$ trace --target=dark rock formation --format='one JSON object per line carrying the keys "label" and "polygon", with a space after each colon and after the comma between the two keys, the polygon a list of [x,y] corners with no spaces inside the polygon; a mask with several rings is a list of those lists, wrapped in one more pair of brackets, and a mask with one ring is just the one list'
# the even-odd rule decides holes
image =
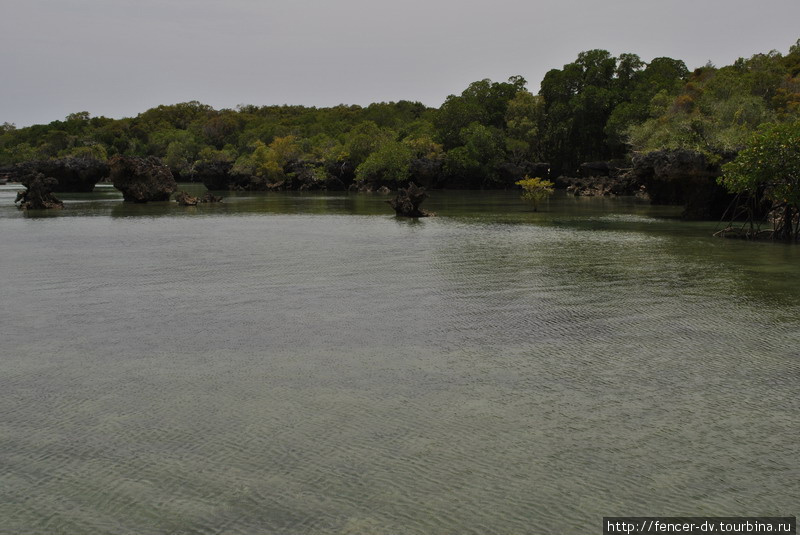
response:
{"label": "dark rock formation", "polygon": [[124,200],[130,202],[168,201],[172,193],[176,191],[177,185],[168,167],[162,164],[160,160],[154,157],[145,158],[120,156],[116,155],[109,162],[111,177],[114,187],[122,192]]}
{"label": "dark rock formation", "polygon": [[218,191],[234,189],[230,187],[231,179],[231,170],[233,166],[233,162],[208,162],[202,161],[195,164],[193,171],[193,178],[197,181],[201,181],[210,191]]}
{"label": "dark rock formation", "polygon": [[199,198],[192,196],[187,193],[183,191],[179,191],[175,196],[175,200],[179,205],[186,206],[196,206],[200,202]]}
{"label": "dark rock formation", "polygon": [[234,172],[232,162],[200,162],[195,164],[193,177],[195,181],[201,182],[211,191],[266,191],[270,189],[276,189],[264,178]]}
{"label": "dark rock formation", "polygon": [[538,178],[549,179],[551,175],[551,168],[550,163],[542,162],[535,162],[531,163],[527,172],[528,176],[535,178],[538,177]]}
{"label": "dark rock formation", "polygon": [[378,188],[377,193],[382,194],[389,194],[391,193],[391,189],[386,186],[380,186],[382,187]]}
{"label": "dark rock formation", "polygon": [[681,204],[685,206],[684,217],[688,219],[720,219],[735,198],[717,183],[717,179],[721,174],[721,167],[719,163],[711,163],[704,154],[680,149],[656,151],[641,155],[634,156],[632,175],[645,186],[653,204]]}
{"label": "dark rock formation", "polygon": [[207,191],[202,197],[201,195],[199,202],[202,203],[217,203],[222,201],[222,197],[216,196],[212,194],[213,193]]}
{"label": "dark rock formation", "polygon": [[375,186],[373,183],[369,182],[358,181],[351,184],[348,188],[348,192],[369,193],[373,193],[375,190]]}
{"label": "dark rock formation", "polygon": [[107,163],[93,158],[80,158],[68,157],[54,160],[40,160],[24,162],[16,165],[11,172],[12,179],[21,182],[27,187],[29,182],[38,174],[53,178],[57,181],[54,192],[91,192],[96,184],[109,175],[109,167]]}
{"label": "dark rock formation", "polygon": [[631,167],[630,162],[623,160],[611,160],[607,161],[603,161],[585,162],[580,165],[579,170],[581,176],[585,178],[594,177],[604,177],[617,178],[629,171]]}
{"label": "dark rock formation", "polygon": [[337,162],[329,162],[325,164],[325,169],[330,176],[339,179],[346,189],[348,185],[352,183],[355,178],[355,169],[349,162],[343,161]]}
{"label": "dark rock formation", "polygon": [[399,189],[396,197],[390,200],[386,201],[395,211],[398,216],[409,217],[425,217],[435,215],[422,209],[418,208],[427,196],[424,189],[416,186],[412,181],[405,189]]}
{"label": "dark rock formation", "polygon": [[527,161],[517,162],[506,161],[497,165],[498,181],[505,187],[511,186],[517,181],[525,177],[540,178],[548,180],[550,176],[550,163],[536,163]]}
{"label": "dark rock formation", "polygon": [[56,178],[46,177],[43,174],[39,173],[32,176],[28,174],[27,181],[27,190],[18,192],[15,203],[19,203],[19,208],[24,210],[59,209],[63,208],[63,202],[54,197],[52,193],[57,184]]}
{"label": "dark rock formation", "polygon": [[609,177],[591,177],[581,178],[560,176],[554,180],[555,187],[562,189],[566,189],[568,193],[578,196],[607,196],[638,195],[642,194],[642,188],[640,183],[635,177],[631,176]]}
{"label": "dark rock formation", "polygon": [[608,177],[610,173],[608,162],[604,161],[597,161],[595,162],[585,162],[580,165],[579,170],[582,177]]}

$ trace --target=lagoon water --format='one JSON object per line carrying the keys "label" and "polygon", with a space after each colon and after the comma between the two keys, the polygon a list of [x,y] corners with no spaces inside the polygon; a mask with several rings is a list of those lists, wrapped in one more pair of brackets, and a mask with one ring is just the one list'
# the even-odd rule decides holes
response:
{"label": "lagoon water", "polygon": [[63,212],[27,215],[13,208],[14,186],[0,188],[0,532],[4,534],[600,534],[602,516],[796,515],[800,496],[800,247],[714,239],[715,224],[681,222],[675,208],[653,207],[632,199],[554,197],[535,214],[511,192],[434,192],[425,205],[439,217],[417,220],[396,219],[378,194],[231,193],[223,204],[187,208],[168,203],[129,206],[114,189],[101,186],[91,195],[67,195]]}

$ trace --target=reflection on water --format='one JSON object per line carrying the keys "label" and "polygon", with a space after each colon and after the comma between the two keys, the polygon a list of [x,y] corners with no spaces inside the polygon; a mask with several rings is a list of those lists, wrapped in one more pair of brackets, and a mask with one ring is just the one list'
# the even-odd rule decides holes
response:
{"label": "reflection on water", "polygon": [[6,533],[478,533],[594,533],[605,515],[795,515],[797,502],[800,347],[798,248],[713,239],[714,224],[681,222],[672,208],[653,207],[628,199],[555,198],[535,214],[512,193],[434,192],[424,206],[440,216],[418,220],[395,219],[381,195],[240,193],[229,195],[222,204],[189,208],[170,203],[125,205],[113,189],[65,197],[65,209],[52,215],[24,214],[13,208],[13,187],[0,187],[0,327],[0,518]]}

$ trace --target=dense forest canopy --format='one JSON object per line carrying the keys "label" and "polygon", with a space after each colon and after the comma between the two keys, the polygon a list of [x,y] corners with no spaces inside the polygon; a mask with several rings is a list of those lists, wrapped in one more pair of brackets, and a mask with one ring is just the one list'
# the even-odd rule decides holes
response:
{"label": "dense forest canopy", "polygon": [[434,187],[508,187],[534,169],[536,162],[548,162],[554,174],[573,174],[582,162],[629,158],[632,153],[683,147],[715,157],[740,151],[760,125],[790,123],[800,120],[800,40],[784,55],[774,50],[718,68],[710,64],[690,72],[682,61],[661,56],[647,63],[637,55],[628,53],[615,57],[605,50],[582,51],[575,61],[547,73],[535,94],[523,77],[515,76],[504,82],[477,80],[458,95],[450,95],[439,109],[408,101],[377,103],[365,107],[341,105],[330,108],[240,105],[235,109],[216,110],[197,101],[158,106],[133,118],[113,119],[78,112],[49,124],[18,128],[6,122],[0,128],[0,167],[32,160],[73,156],[106,159],[115,155],[159,157],[180,178],[190,179],[199,163],[223,163],[238,173],[279,181],[300,162],[322,181],[336,169],[346,169],[355,180],[386,182],[413,179]]}

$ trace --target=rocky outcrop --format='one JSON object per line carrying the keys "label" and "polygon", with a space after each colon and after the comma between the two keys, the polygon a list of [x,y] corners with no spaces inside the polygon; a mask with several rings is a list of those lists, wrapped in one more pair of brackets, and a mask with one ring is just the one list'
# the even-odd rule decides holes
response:
{"label": "rocky outcrop", "polygon": [[610,174],[610,169],[607,161],[596,161],[594,162],[584,162],[579,167],[579,172],[582,177],[608,177]]}
{"label": "rocky outcrop", "polygon": [[425,217],[435,215],[420,208],[420,204],[428,197],[424,189],[417,186],[412,182],[404,189],[399,189],[397,196],[390,200],[386,201],[395,211],[397,216],[410,217]]}
{"label": "rocky outcrop", "polygon": [[186,206],[196,206],[200,201],[199,197],[194,197],[183,191],[179,191],[175,196],[175,200],[179,205]]}
{"label": "rocky outcrop", "polygon": [[617,177],[568,177],[560,176],[554,180],[555,187],[562,189],[566,189],[567,192],[576,196],[614,196],[643,195],[643,190],[641,184],[635,177],[626,175]]}
{"label": "rocky outcrop", "polygon": [[11,172],[12,179],[21,182],[27,187],[29,182],[38,174],[42,174],[47,177],[54,178],[57,182],[53,191],[58,192],[92,192],[96,184],[109,175],[109,167],[107,163],[93,158],[79,158],[69,157],[52,160],[38,160],[25,162],[15,165]]}
{"label": "rocky outcrop", "polygon": [[608,177],[615,178],[620,176],[631,169],[630,162],[624,160],[618,159],[616,160],[585,162],[579,166],[579,172],[582,177]]}
{"label": "rocky outcrop", "polygon": [[507,186],[512,184],[524,177],[536,177],[548,180],[550,176],[550,164],[548,163],[523,161],[518,163],[506,161],[497,165],[498,181]]}
{"label": "rocky outcrop", "polygon": [[196,163],[193,168],[193,178],[197,181],[201,181],[210,191],[219,191],[235,189],[231,187],[232,178],[231,171],[234,163],[220,161],[216,162],[202,161]]}
{"label": "rocky outcrop", "polygon": [[733,196],[717,183],[717,179],[721,174],[721,164],[716,162],[710,162],[704,154],[679,148],[678,150],[662,150],[634,156],[631,175],[645,186],[653,204],[670,204],[685,205],[684,217],[688,219],[720,219],[733,200]]}
{"label": "rocky outcrop", "polygon": [[52,193],[57,185],[57,180],[51,177],[45,177],[41,172],[27,178],[26,190],[18,192],[15,202],[20,209],[29,210],[54,209],[59,209],[63,208],[63,202],[54,197]]}
{"label": "rocky outcrop", "polygon": [[175,196],[174,200],[181,206],[196,206],[199,204],[218,203],[222,201],[222,197],[216,196],[207,191],[201,197],[195,197],[184,191],[179,191]]}
{"label": "rocky outcrop", "polygon": [[120,156],[116,155],[109,162],[110,174],[114,187],[121,191],[125,201],[132,202],[168,201],[172,193],[176,191],[177,185],[168,167],[162,164],[160,160],[154,157],[145,158]]}
{"label": "rocky outcrop", "polygon": [[202,203],[217,203],[222,202],[222,197],[213,195],[212,193],[207,191],[205,194],[200,197],[199,202]]}

